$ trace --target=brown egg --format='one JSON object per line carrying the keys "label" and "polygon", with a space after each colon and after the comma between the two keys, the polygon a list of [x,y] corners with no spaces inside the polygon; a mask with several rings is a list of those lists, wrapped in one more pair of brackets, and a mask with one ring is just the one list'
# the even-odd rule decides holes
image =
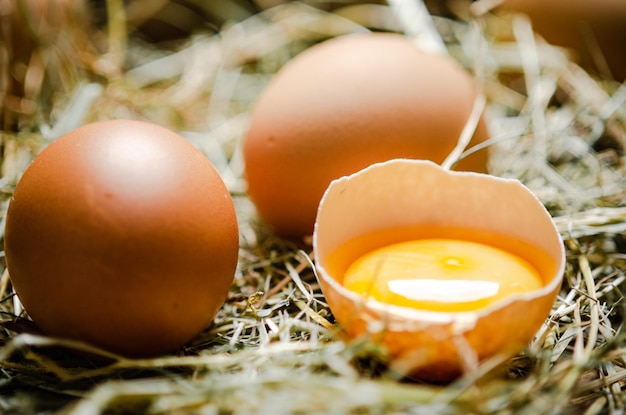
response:
{"label": "brown egg", "polygon": [[533,27],[547,42],[572,49],[577,54],[576,59],[587,69],[593,72],[612,77],[621,82],[626,78],[626,4],[623,0],[600,0],[596,1],[580,0],[506,0],[498,10],[502,11],[517,12],[527,14],[531,20]]}
{"label": "brown egg", "polygon": [[81,340],[119,354],[133,357],[154,356],[175,350],[191,339],[210,323],[225,300],[234,275],[238,256],[238,229],[232,200],[218,173],[205,156],[182,137],[162,127],[144,122],[118,120],[90,124],[74,130],[51,144],[38,155],[26,171],[16,187],[7,212],[5,236],[6,260],[12,283],[27,312],[41,329],[51,336]]}
{"label": "brown egg", "polygon": [[[375,162],[401,157],[442,162],[455,146],[473,107],[477,92],[471,77],[450,57],[419,51],[411,41],[401,35],[379,33],[350,35],[326,41],[303,52],[281,69],[260,96],[252,113],[250,128],[244,144],[244,154],[249,193],[262,219],[278,234],[297,237],[312,234],[317,207],[324,191],[332,180],[357,171]],[[463,170],[486,171],[487,151],[480,151],[459,162],[455,168]],[[485,140],[488,135],[485,124],[481,120],[470,146]]]}

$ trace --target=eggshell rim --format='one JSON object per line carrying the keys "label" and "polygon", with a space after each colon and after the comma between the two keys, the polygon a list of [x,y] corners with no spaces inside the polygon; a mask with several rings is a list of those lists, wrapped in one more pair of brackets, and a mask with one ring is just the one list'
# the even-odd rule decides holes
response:
{"label": "eggshell rim", "polygon": [[[549,295],[554,292],[561,283],[565,267],[565,249],[557,228],[548,211],[535,194],[517,179],[499,177],[488,174],[465,171],[456,171],[446,170],[436,163],[426,160],[400,159],[395,159],[373,164],[353,174],[333,180],[325,191],[318,207],[317,217],[315,222],[312,242],[314,251],[314,257],[317,279],[321,278],[342,296],[348,298],[356,304],[360,304],[386,317],[397,321],[402,326],[418,324],[420,326],[438,324],[453,324],[455,328],[464,331],[472,329],[477,321],[516,302],[529,302]],[[554,274],[548,282],[542,288],[524,293],[513,294],[502,300],[493,303],[485,307],[472,311],[448,312],[421,310],[413,308],[387,304],[371,298],[366,298],[346,288],[329,274],[320,260],[319,253],[319,222],[320,214],[328,197],[332,194],[335,188],[342,183],[348,183],[358,177],[369,173],[373,170],[381,169],[398,163],[422,164],[431,166],[450,175],[461,177],[478,177],[482,180],[491,180],[512,188],[517,188],[516,192],[524,192],[532,196],[537,201],[537,206],[547,217],[551,226],[552,234],[561,240],[559,244],[559,257]],[[388,328],[398,327],[394,321],[387,321]]]}

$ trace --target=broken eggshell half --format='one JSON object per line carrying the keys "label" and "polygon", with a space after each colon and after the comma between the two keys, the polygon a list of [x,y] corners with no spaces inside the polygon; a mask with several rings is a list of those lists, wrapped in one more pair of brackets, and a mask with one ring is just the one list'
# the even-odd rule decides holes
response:
{"label": "broken eggshell half", "polygon": [[[405,374],[436,381],[451,380],[473,369],[489,358],[508,358],[519,352],[531,341],[550,313],[562,281],[565,259],[563,242],[548,212],[534,194],[517,180],[500,178],[488,174],[449,171],[430,161],[397,159],[374,164],[354,174],[332,181],[319,205],[313,238],[316,269],[324,295],[339,325],[352,339],[366,335],[385,346],[392,358],[391,368]],[[381,246],[415,238],[415,231],[425,229],[430,237],[436,237],[438,229],[448,229],[447,234],[471,235],[470,239],[480,239],[485,235],[501,236],[518,254],[530,251],[521,247],[532,247],[539,255],[528,259],[538,269],[542,282],[541,289],[511,295],[503,300],[472,311],[441,312],[387,304],[349,290],[342,285],[345,268],[358,257]],[[355,240],[371,234],[380,236],[367,243],[353,244]],[[343,247],[342,259],[338,262],[336,252]]]}

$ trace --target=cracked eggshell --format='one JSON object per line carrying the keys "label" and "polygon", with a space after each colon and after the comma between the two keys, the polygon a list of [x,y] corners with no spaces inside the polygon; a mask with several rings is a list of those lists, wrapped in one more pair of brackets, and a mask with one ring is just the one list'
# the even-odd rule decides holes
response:
{"label": "cracked eggshell", "polygon": [[[368,334],[385,345],[393,358],[391,366],[397,370],[431,380],[451,380],[492,356],[512,356],[528,344],[548,316],[561,284],[565,260],[562,240],[548,212],[535,196],[517,180],[503,179],[485,174],[447,171],[432,162],[398,159],[373,165],[349,176],[332,181],[319,206],[313,238],[316,268],[323,292],[336,319],[349,336],[356,337]],[[538,248],[550,260],[538,269],[545,285],[539,290],[512,296],[505,301],[471,312],[434,312],[386,304],[359,296],[342,285],[343,273],[330,266],[329,256],[346,243],[367,234],[396,230],[379,240],[380,246],[401,241],[397,238],[412,239],[409,230],[424,227],[448,227],[478,234],[485,232],[500,235]],[[353,251],[345,266],[365,252],[361,251]],[[399,229],[407,229],[404,237]]]}
{"label": "cracked eggshell", "polygon": [[205,156],[181,136],[163,127],[139,121],[116,120],[94,123],[76,129],[47,146],[28,167],[15,189],[6,217],[5,246],[7,264],[13,286],[29,315],[44,333],[52,336],[83,341],[115,353],[133,357],[155,356],[176,350],[208,326],[224,302],[233,279],[238,257],[238,230],[233,201],[219,174]]}

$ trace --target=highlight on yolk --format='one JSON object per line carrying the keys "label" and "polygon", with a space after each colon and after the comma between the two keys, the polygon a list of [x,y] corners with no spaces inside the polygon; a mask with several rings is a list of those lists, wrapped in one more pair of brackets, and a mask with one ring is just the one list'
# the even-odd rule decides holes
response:
{"label": "highlight on yolk", "polygon": [[373,298],[384,303],[432,311],[453,312],[477,310],[517,293],[522,293],[539,289],[543,286],[539,271],[523,258],[499,248],[473,241],[439,238],[413,240],[391,244],[367,253],[356,259],[346,270],[343,283],[345,287],[363,296]]}

